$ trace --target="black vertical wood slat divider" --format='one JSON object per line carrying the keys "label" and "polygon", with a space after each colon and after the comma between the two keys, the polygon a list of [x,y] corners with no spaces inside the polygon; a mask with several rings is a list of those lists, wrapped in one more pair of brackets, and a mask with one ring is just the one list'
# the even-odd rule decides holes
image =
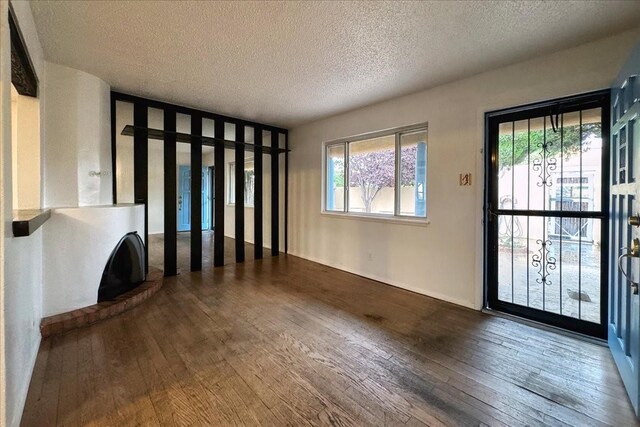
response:
{"label": "black vertical wood slat divider", "polygon": [[[223,142],[216,142],[214,149],[215,183],[214,195],[215,193],[214,232],[214,266],[224,266],[224,218],[225,202],[224,198],[225,180],[225,148]],[[214,125],[214,137],[224,139],[224,121],[216,119]]]}
{"label": "black vertical wood slat divider", "polygon": [[288,133],[285,133],[285,175],[284,179],[285,183],[284,190],[284,253],[287,254],[288,252],[288,194],[289,156],[289,146]]}
{"label": "black vertical wood slat divider", "polygon": [[144,223],[145,271],[148,272],[148,175],[148,135],[147,131],[148,123],[148,110],[147,106],[141,103],[134,103],[134,124],[135,128],[134,135],[134,202],[137,204],[144,204]]}
{"label": "black vertical wood slat divider", "polygon": [[202,141],[200,137],[202,136],[202,115],[192,114],[191,119],[191,157],[191,226],[190,232],[191,236],[191,271],[200,271],[202,268],[202,174]]}
{"label": "black vertical wood slat divider", "polygon": [[112,180],[112,203],[117,205],[117,182],[115,178],[116,174],[116,155],[115,157],[116,149],[116,102],[115,97],[111,93],[110,101],[110,105],[111,137],[112,169],[111,173],[114,178]]}
{"label": "black vertical wood slat divider", "polygon": [[263,259],[263,156],[262,152],[263,140],[263,131],[262,127],[256,126],[254,129],[254,171],[255,175],[254,196],[254,259]]}
{"label": "black vertical wood slat divider", "polygon": [[164,108],[164,129],[166,132],[164,135],[164,237],[164,276],[172,276],[177,274],[177,213],[176,209],[177,205],[176,146],[176,109],[171,107]]}
{"label": "black vertical wood slat divider", "polygon": [[[227,119],[235,124],[238,133],[242,127],[244,141],[244,128],[251,125],[260,135],[255,139],[260,139],[264,130],[271,131],[271,146],[275,150],[279,149],[279,133],[285,134],[285,147],[288,151],[288,133],[286,129],[224,116],[213,113],[111,91],[111,134],[113,190],[113,202],[118,203],[116,172],[117,147],[116,140],[118,130],[116,121],[117,101],[134,104],[134,201],[145,205],[145,220],[144,231],[146,268],[148,272],[148,249],[146,245],[148,241],[148,108],[156,108],[168,111],[170,117],[178,113],[192,116],[191,161],[199,164],[199,175],[202,167],[202,118],[206,117],[215,120],[215,137],[221,140],[215,143],[215,147],[214,260],[214,267],[224,265],[225,162],[224,125]],[[272,255],[279,255],[279,152],[266,153],[271,155],[272,217]],[[260,186],[264,187],[264,158],[256,155],[258,167],[263,169],[256,181],[257,191],[254,198],[258,214],[254,220],[256,258],[263,257],[264,205]],[[192,227],[191,252],[192,270],[201,270],[202,263],[201,197],[192,197]],[[177,203],[170,203],[177,198],[177,180],[165,178],[165,227],[172,226],[166,223],[167,218],[171,223],[174,213],[177,229]],[[285,199],[284,203],[285,215],[285,253],[288,249],[288,153],[285,157]],[[244,205],[244,146],[236,147],[236,159],[241,155],[241,179],[236,186],[237,194],[241,194],[240,204]],[[242,245],[236,243],[236,256],[242,251],[241,260],[244,260],[244,210],[236,206],[236,214],[240,211],[243,221],[236,221],[236,228],[242,226]],[[177,173],[175,168],[175,149],[169,155],[165,155],[165,173]],[[176,235],[165,228],[165,251],[172,251],[171,239]],[[173,255],[165,253],[165,275],[171,272]],[[201,194],[202,190],[202,179],[197,179],[192,183],[191,190]],[[175,135],[165,135],[165,151],[168,140],[170,145],[177,139]],[[172,185],[176,194],[168,193]],[[165,125],[165,130],[169,130],[171,126]],[[198,118],[194,127],[194,116]],[[171,156],[174,160],[169,164]]]}
{"label": "black vertical wood slat divider", "polygon": [[[245,188],[244,184],[245,166],[244,146],[236,146],[235,149],[235,238],[236,262],[243,262],[245,258],[244,239],[245,241],[244,230],[244,200]],[[241,124],[235,124],[235,140],[238,142],[244,142],[245,136],[245,127]]]}
{"label": "black vertical wood slat divider", "polygon": [[[271,159],[271,205],[272,209],[271,222],[272,231],[271,232],[272,243],[271,248],[272,252],[272,256],[279,256],[279,154],[276,152],[272,152]],[[271,148],[274,149],[279,147],[279,132],[271,131]]]}

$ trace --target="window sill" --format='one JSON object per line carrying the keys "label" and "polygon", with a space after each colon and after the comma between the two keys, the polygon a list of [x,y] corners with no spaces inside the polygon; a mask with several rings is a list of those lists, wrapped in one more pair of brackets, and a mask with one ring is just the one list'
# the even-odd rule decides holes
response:
{"label": "window sill", "polygon": [[348,219],[366,221],[399,224],[415,226],[426,226],[430,224],[430,220],[427,218],[414,218],[389,216],[367,215],[351,213],[321,211],[321,216],[334,217],[344,219]]}

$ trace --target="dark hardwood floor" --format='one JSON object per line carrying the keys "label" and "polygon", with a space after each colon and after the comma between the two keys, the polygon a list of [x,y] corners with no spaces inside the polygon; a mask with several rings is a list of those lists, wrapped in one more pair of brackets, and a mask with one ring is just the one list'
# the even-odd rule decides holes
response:
{"label": "dark hardwood floor", "polygon": [[[180,232],[177,234],[178,250],[178,256],[177,265],[179,272],[190,272],[190,232]],[[163,270],[164,260],[163,261],[164,241],[164,234],[151,234],[149,237],[149,256],[150,266]],[[203,231],[202,236],[202,264],[203,268],[213,268],[213,231]],[[224,249],[224,265],[235,264],[235,240],[231,238],[225,237]],[[250,261],[254,260],[254,245],[250,243],[245,242],[245,260]],[[272,254],[270,248],[264,248],[263,253],[264,257],[268,257]]]}
{"label": "dark hardwood floor", "polygon": [[113,319],[42,342],[21,423],[26,426],[71,425],[121,426],[138,425],[407,425],[524,425],[629,426],[637,423],[607,348],[425,297],[291,256],[283,256],[189,273],[185,268],[179,276],[167,279],[163,289],[146,303]]}

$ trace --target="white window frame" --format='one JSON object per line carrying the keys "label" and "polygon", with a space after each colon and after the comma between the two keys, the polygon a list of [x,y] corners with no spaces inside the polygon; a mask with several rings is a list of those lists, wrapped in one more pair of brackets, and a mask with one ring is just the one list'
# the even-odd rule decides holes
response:
{"label": "white window frame", "polygon": [[[417,124],[381,130],[323,142],[322,147],[322,166],[321,215],[355,219],[389,222],[411,223],[420,225],[429,224],[429,192],[425,188],[426,194],[427,217],[422,217],[400,214],[400,194],[401,190],[400,179],[401,156],[400,143],[402,134],[412,133],[422,131],[427,132],[427,153],[429,149],[428,134],[428,121]],[[358,212],[349,212],[349,143],[354,142],[388,136],[395,135],[395,178],[394,201],[394,215],[385,214]],[[344,145],[344,211],[326,210],[327,196],[327,156],[328,148],[337,145]],[[427,173],[429,169],[429,158],[427,154]],[[429,182],[427,178],[427,188]]]}
{"label": "white window frame", "polygon": [[[235,170],[236,161],[228,163],[227,176],[227,206],[235,206]],[[254,204],[248,204],[245,196],[245,201],[244,208],[254,208],[255,204],[255,193],[254,195]],[[247,170],[246,165],[255,163],[253,159],[246,159],[245,162],[245,171]],[[253,168],[254,172],[255,174],[255,169]],[[234,196],[232,199],[232,195]],[[246,193],[246,186],[245,191]]]}

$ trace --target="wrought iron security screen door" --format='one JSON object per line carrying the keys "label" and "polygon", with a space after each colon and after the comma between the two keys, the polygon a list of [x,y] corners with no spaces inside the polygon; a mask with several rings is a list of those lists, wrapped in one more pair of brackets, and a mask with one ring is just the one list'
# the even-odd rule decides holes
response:
{"label": "wrought iron security screen door", "polygon": [[609,139],[609,91],[605,91],[486,114],[488,157],[486,191],[486,304],[490,308],[593,336],[605,337],[607,305],[606,285],[608,258]]}

